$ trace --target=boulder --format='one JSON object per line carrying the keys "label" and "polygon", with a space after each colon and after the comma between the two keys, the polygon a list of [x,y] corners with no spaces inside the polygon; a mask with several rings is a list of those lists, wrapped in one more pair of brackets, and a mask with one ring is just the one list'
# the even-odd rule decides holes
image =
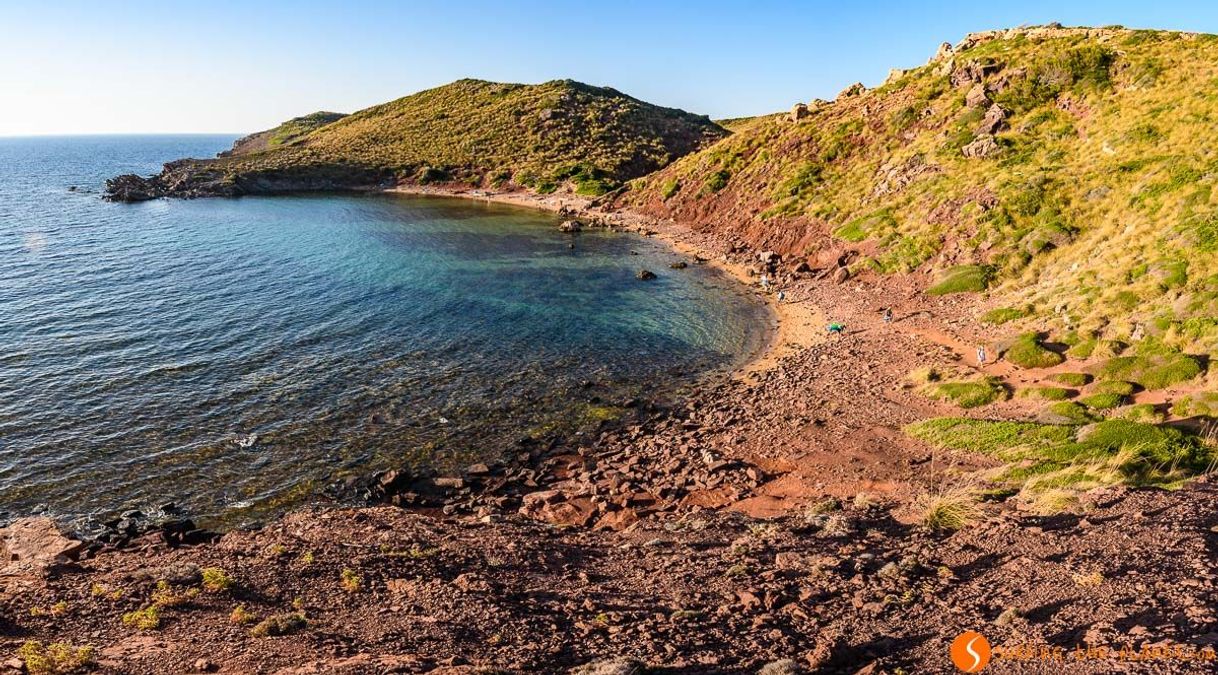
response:
{"label": "boulder", "polygon": [[850,273],[848,267],[838,267],[833,273],[831,279],[836,284],[842,284],[850,278]]}
{"label": "boulder", "polygon": [[559,226],[560,232],[565,232],[572,233],[581,231],[582,225],[579,220],[570,219],[562,222]]}
{"label": "boulder", "polygon": [[866,87],[860,82],[856,82],[842,90],[837,96],[835,100],[859,96],[863,94],[867,91]]}
{"label": "boulder", "polygon": [[758,254],[758,259],[761,264],[769,268],[776,266],[781,260],[781,255],[773,251],[763,251]]}
{"label": "boulder", "polygon": [[656,274],[646,269],[641,269],[636,273],[636,278],[640,280],[652,280],[658,277]]}
{"label": "boulder", "polygon": [[803,103],[797,103],[792,108],[789,117],[790,121],[796,122],[809,116],[809,110],[807,105]]}
{"label": "boulder", "polygon": [[905,75],[909,71],[904,69],[896,68],[891,68],[887,76],[881,86],[889,85],[895,82]]}
{"label": "boulder", "polygon": [[106,194],[104,199],[116,202],[140,202],[159,198],[164,195],[164,190],[155,178],[148,179],[132,174],[125,174],[106,180]]}
{"label": "boulder", "polygon": [[971,87],[966,95],[965,102],[968,107],[973,108],[977,108],[984,107],[989,104],[989,99],[985,85],[979,82]]}
{"label": "boulder", "polygon": [[951,57],[954,52],[952,45],[948,42],[941,43],[931,61],[932,63],[941,61]]}
{"label": "boulder", "polygon": [[966,145],[962,149],[963,155],[968,158],[982,158],[989,157],[998,153],[1000,149],[993,135],[987,133],[983,134],[979,134],[974,141]]}
{"label": "boulder", "polygon": [[991,135],[1003,129],[1007,126],[1007,116],[1006,111],[997,104],[993,104],[987,110],[981,125],[978,130],[978,133],[987,134]]}
{"label": "boulder", "polygon": [[678,261],[670,264],[669,267],[672,269],[686,269],[689,264],[684,261]]}
{"label": "boulder", "polygon": [[52,567],[75,560],[83,548],[82,542],[63,535],[53,520],[46,517],[29,517],[16,520],[7,527],[0,529],[0,570],[0,574],[10,575],[31,574],[43,574]]}

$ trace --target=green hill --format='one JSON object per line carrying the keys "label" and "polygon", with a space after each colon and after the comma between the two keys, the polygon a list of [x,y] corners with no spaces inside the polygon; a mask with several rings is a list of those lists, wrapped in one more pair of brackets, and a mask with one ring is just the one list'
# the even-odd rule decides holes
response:
{"label": "green hill", "polygon": [[238,139],[231,150],[221,153],[220,157],[246,155],[285,145],[290,145],[317,129],[347,116],[343,113],[319,111],[311,114],[291,119],[271,129],[255,133]]}
{"label": "green hill", "polygon": [[1075,29],[1052,26],[972,34],[954,48],[946,44],[927,65],[894,73],[878,88],[849,87],[834,102],[816,102],[735,128],[732,136],[633,184],[625,202],[659,216],[671,217],[786,253],[812,256],[825,249],[858,251],[855,274],[925,273],[934,293],[989,292],[988,307],[1009,307],[1005,317],[1054,329],[1056,337],[1085,343],[1090,336],[1121,341],[1144,334],[1176,344],[1218,353],[1218,134],[1218,36],[1117,28]]}
{"label": "green hill", "polygon": [[228,195],[306,190],[359,188],[406,182],[454,182],[490,186],[517,185],[545,192],[568,186],[582,194],[602,194],[626,180],[647,174],[728,134],[708,118],[649,104],[614,90],[563,80],[536,85],[504,84],[466,79],[375,106],[308,130],[297,119],[266,133],[265,150],[255,144],[214,160],[190,160],[171,163],[161,175],[150,180],[127,176],[110,182],[111,199],[134,200],[164,195],[179,196]]}

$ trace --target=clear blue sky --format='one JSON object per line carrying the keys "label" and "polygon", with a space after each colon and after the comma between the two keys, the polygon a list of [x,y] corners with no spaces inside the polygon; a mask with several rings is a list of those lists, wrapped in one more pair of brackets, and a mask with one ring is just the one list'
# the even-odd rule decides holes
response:
{"label": "clear blue sky", "polygon": [[0,0],[0,135],[71,133],[246,132],[269,127],[290,117],[321,109],[349,112],[463,77],[522,83],[566,77],[612,87],[649,101],[723,118],[770,112],[816,97],[829,98],[850,82],[880,83],[890,68],[922,64],[943,40],[955,42],[969,31],[1055,21],[1070,25],[1122,25],[1218,32],[1218,3],[1157,1],[853,2],[688,2],[664,1],[561,2],[454,0],[446,2],[197,1],[39,2]]}

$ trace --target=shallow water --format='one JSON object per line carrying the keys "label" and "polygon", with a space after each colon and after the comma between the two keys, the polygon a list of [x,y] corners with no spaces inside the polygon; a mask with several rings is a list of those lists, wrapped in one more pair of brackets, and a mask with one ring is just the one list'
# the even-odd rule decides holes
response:
{"label": "shallow water", "polygon": [[[97,194],[105,177],[125,172],[153,173],[161,162],[181,156],[210,156],[232,142],[227,136],[0,139],[0,510],[14,516],[43,508],[68,520],[109,515],[122,508],[173,500],[206,522],[242,523],[315,498],[321,485],[403,463],[454,465],[504,456],[520,436],[608,414],[604,404],[737,363],[760,348],[767,316],[763,307],[725,276],[705,267],[669,270],[676,254],[643,237],[603,232],[558,233],[554,216],[530,210],[441,198],[348,195],[161,201],[130,205],[104,203]],[[641,266],[661,275],[650,283],[633,278]]]}

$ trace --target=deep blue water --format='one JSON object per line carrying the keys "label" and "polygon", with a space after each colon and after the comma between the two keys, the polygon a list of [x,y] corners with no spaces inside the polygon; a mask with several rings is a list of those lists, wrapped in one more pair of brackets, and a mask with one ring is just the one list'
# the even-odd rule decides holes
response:
{"label": "deep blue water", "polygon": [[[121,173],[154,173],[162,162],[182,156],[208,157],[231,144],[232,136],[0,139],[0,511],[14,515],[44,508],[71,521],[172,499],[206,520],[241,522],[315,497],[321,485],[403,463],[454,464],[504,456],[520,436],[583,418],[597,404],[735,363],[758,348],[767,318],[764,308],[731,281],[706,267],[669,270],[676,254],[641,236],[601,232],[561,235],[551,214],[449,199],[385,196],[319,196],[157,201],[126,206],[100,200],[103,179]],[[661,275],[650,283],[634,279],[641,266]],[[235,442],[253,434],[258,441],[246,449]]]}

